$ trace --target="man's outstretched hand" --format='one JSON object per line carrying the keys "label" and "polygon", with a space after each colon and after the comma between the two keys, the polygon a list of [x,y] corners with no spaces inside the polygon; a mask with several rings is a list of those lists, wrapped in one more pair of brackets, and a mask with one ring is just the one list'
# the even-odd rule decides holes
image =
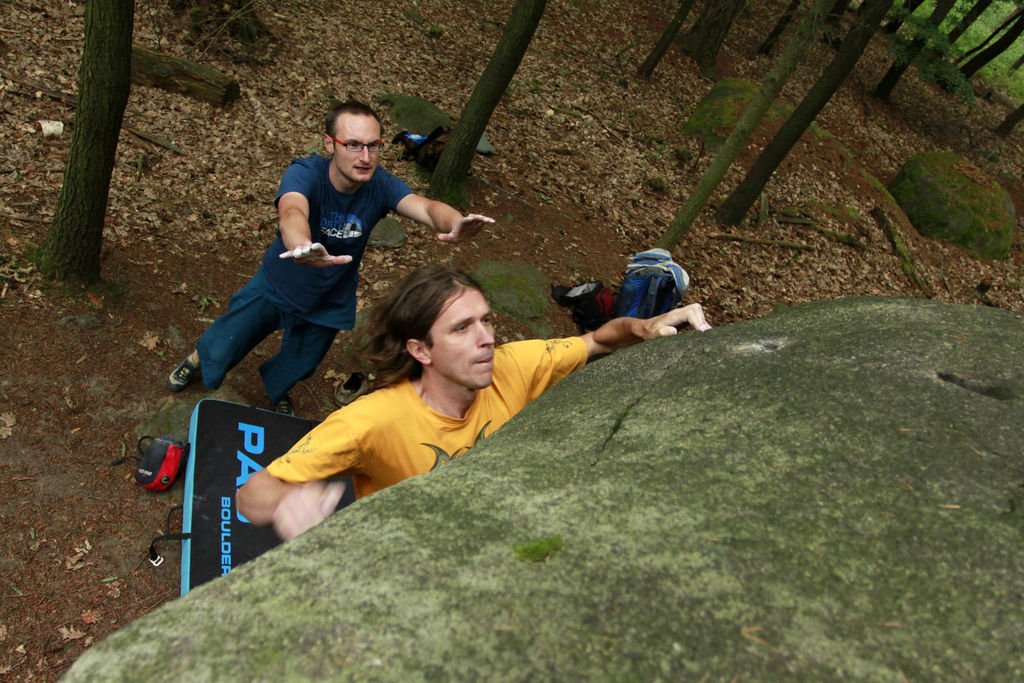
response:
{"label": "man's outstretched hand", "polygon": [[279,258],[284,259],[291,258],[295,259],[298,264],[320,267],[348,264],[352,261],[352,255],[330,255],[322,244],[318,243],[306,243],[294,249],[280,254]]}
{"label": "man's outstretched hand", "polygon": [[287,493],[278,504],[273,514],[272,525],[281,539],[287,541],[319,523],[333,512],[345,490],[345,482],[309,482],[296,487]]}
{"label": "man's outstretched hand", "polygon": [[711,325],[705,319],[702,306],[696,302],[683,307],[673,309],[661,315],[642,321],[644,330],[642,335],[644,339],[651,339],[659,337],[675,335],[684,324],[689,324],[692,330],[703,331],[711,329]]}
{"label": "man's outstretched hand", "polygon": [[494,219],[480,214],[468,214],[460,219],[455,225],[450,232],[438,234],[438,239],[448,242],[457,243],[470,238],[479,232],[485,225],[495,223]]}

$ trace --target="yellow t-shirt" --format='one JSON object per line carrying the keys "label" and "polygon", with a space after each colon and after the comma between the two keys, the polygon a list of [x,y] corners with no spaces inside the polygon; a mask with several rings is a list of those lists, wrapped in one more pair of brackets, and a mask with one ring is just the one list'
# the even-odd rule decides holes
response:
{"label": "yellow t-shirt", "polygon": [[546,389],[586,363],[587,353],[583,339],[576,338],[514,342],[496,348],[492,385],[479,391],[464,418],[453,418],[433,410],[422,401],[408,379],[376,391],[333,413],[287,452],[268,465],[267,472],[280,479],[294,483],[326,479],[334,476],[353,475],[356,498],[362,497],[412,476],[426,472],[468,451],[481,439],[490,435]]}

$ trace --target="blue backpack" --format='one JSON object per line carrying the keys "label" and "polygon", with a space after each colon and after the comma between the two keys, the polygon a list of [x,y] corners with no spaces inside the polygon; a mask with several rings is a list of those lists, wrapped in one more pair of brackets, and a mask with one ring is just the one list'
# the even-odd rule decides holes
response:
{"label": "blue backpack", "polygon": [[634,255],[626,268],[625,279],[619,291],[615,306],[615,317],[629,316],[643,319],[656,316],[666,312],[677,306],[689,284],[689,278],[684,269],[673,261],[668,251],[657,247]]}

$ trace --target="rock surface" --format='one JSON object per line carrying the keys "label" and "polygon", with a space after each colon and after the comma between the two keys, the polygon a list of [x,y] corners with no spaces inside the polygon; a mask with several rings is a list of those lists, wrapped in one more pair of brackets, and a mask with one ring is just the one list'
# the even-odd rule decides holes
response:
{"label": "rock surface", "polygon": [[1020,313],[915,300],[860,298],[804,305],[756,320],[649,342],[599,360],[558,384],[466,457],[369,497],[294,540],[128,625],[88,650],[67,674],[67,680],[704,680],[958,680],[1012,680],[1024,677],[1024,624],[1018,614],[1024,579],[1019,551],[1024,523],[1024,326]]}

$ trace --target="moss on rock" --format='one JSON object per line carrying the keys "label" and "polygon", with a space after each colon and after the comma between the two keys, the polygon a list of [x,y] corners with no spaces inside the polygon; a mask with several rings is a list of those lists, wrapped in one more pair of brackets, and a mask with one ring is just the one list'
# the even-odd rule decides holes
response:
{"label": "moss on rock", "polygon": [[[807,681],[997,681],[1024,679],[1021,536],[1024,525],[1024,355],[1022,314],[980,306],[952,306],[924,300],[859,298],[796,306],[765,318],[654,340],[597,360],[556,385],[466,456],[367,497],[308,532],[120,629],[85,652],[65,677],[72,681],[288,680],[710,680]],[[560,543],[556,556],[542,565],[518,560],[516,546],[541,560]]]}
{"label": "moss on rock", "polygon": [[1008,256],[1014,238],[1015,218],[1012,200],[1000,184],[975,166],[960,159],[952,152],[930,152],[912,156],[890,184],[889,190],[919,234],[961,246],[969,253],[977,257],[1002,260]]}

